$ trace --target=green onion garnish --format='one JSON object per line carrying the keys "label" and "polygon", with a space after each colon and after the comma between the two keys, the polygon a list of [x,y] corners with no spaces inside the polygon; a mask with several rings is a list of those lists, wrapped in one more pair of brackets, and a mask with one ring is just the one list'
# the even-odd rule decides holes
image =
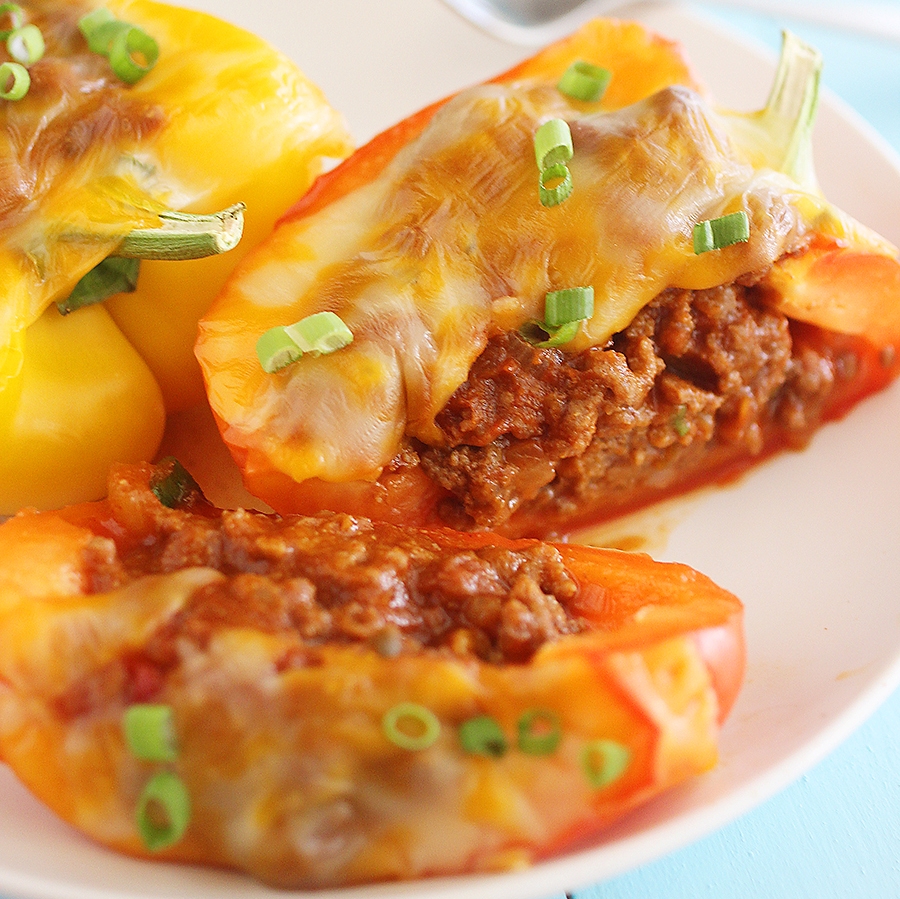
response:
{"label": "green onion garnish", "polygon": [[412,751],[424,750],[429,747],[438,739],[440,732],[440,722],[436,715],[426,707],[412,702],[403,702],[389,709],[382,718],[382,730],[387,739],[400,748]]}
{"label": "green onion garnish", "polygon": [[303,353],[297,344],[286,332],[284,326],[276,326],[263,333],[257,341],[256,346],[257,356],[264,371],[268,373],[274,373],[297,361],[302,357]]}
{"label": "green onion garnish", "polygon": [[589,102],[595,102],[601,99],[607,88],[612,76],[611,70],[579,60],[572,63],[563,75],[557,85],[558,90],[564,94],[578,100]]}
{"label": "green onion garnish", "polygon": [[78,26],[92,52],[108,57],[112,69],[119,78],[129,84],[134,84],[154,67],[159,57],[158,42],[139,27],[117,19],[107,9],[99,8],[78,19]]}
{"label": "green onion garnish", "polygon": [[272,373],[298,360],[304,354],[318,355],[331,353],[350,344],[353,339],[353,334],[339,316],[331,312],[323,312],[310,315],[288,326],[277,326],[265,332],[258,340],[256,346],[257,356],[265,372]]}
{"label": "green onion garnish", "polygon": [[687,406],[681,403],[676,409],[672,417],[672,425],[673,429],[679,437],[684,437],[691,431],[686,418],[687,410]]}
{"label": "green onion garnish", "polygon": [[339,316],[332,312],[321,312],[307,316],[295,323],[285,327],[285,331],[304,353],[328,354],[346,346],[353,341],[353,334]]}
{"label": "green onion garnish", "polygon": [[539,196],[541,204],[546,207],[551,207],[563,202],[572,194],[573,183],[570,171],[564,163],[558,163],[544,168],[539,177]]}
{"label": "green onion garnish", "polygon": [[129,26],[115,34],[110,44],[108,56],[112,70],[122,81],[133,85],[153,68],[159,58],[159,46],[155,39],[137,26]]}
{"label": "green onion garnish", "polygon": [[548,167],[567,162],[573,156],[573,148],[571,132],[568,124],[563,119],[555,118],[544,122],[536,131],[534,137],[534,149],[538,169],[542,172]]}
{"label": "green onion garnish", "polygon": [[545,322],[552,327],[591,318],[594,312],[594,291],[592,286],[569,288],[548,292],[545,298]]}
{"label": "green onion garnish", "polygon": [[552,711],[544,709],[532,709],[522,714],[517,723],[519,749],[527,754],[538,755],[550,754],[556,750],[562,738],[562,732],[559,717]]}
{"label": "green onion garnish", "polygon": [[[78,28],[89,44],[89,49],[93,52],[102,52],[96,47],[91,45],[92,36],[96,34],[101,27],[117,20],[114,16],[107,8],[100,7],[86,14],[79,19],[77,23]],[[105,56],[105,46],[103,52]]]}
{"label": "green onion garnish", "polygon": [[721,249],[739,243],[748,242],[750,233],[749,218],[746,212],[740,211],[714,219],[701,221],[695,224],[693,231],[693,245],[694,253],[698,255],[705,252]]}
{"label": "green onion garnish", "polygon": [[91,31],[87,37],[89,50],[108,59],[113,42],[117,36],[132,27],[128,23],[111,18]]}
{"label": "green onion garnish", "polygon": [[23,8],[19,4],[13,3],[2,3],[0,6],[0,23],[5,23],[8,27],[0,29],[0,39],[5,40],[9,37],[12,32],[24,25],[25,21],[25,13]]}
{"label": "green onion garnish", "polygon": [[186,786],[176,774],[164,771],[156,774],[149,781],[142,792],[138,802],[136,817],[138,829],[145,846],[152,851],[161,850],[179,841],[186,831],[190,819],[191,809],[190,799]]}
{"label": "green onion garnish", "polygon": [[43,57],[45,50],[45,44],[43,36],[37,25],[29,24],[17,28],[10,32],[6,39],[7,50],[13,60],[27,67],[32,65]]}
{"label": "green onion garnish", "polygon": [[500,757],[507,751],[507,740],[499,723],[489,715],[482,715],[467,720],[459,726],[458,735],[463,749],[470,754]]}
{"label": "green onion garnish", "polygon": [[27,69],[19,63],[11,62],[0,63],[0,99],[14,101],[22,99],[27,93],[30,87],[31,80]]}
{"label": "green onion garnish", "polygon": [[108,56],[112,41],[119,32],[130,28],[129,23],[118,20],[108,9],[101,7],[82,17],[78,22],[78,27],[86,40],[90,51],[99,55]]}
{"label": "green onion garnish", "polygon": [[173,761],[177,758],[178,753],[176,744],[172,710],[170,706],[159,704],[135,704],[126,709],[122,723],[126,741],[130,750],[135,757],[142,760],[166,762]]}
{"label": "green onion garnish", "polygon": [[86,306],[93,305],[119,293],[133,292],[136,288],[139,274],[140,260],[115,256],[110,256],[102,261],[79,280],[68,297],[57,302],[57,307],[63,315]]}
{"label": "green onion garnish", "polygon": [[528,342],[535,346],[542,348],[559,346],[569,342],[577,335],[581,321],[591,318],[594,311],[594,291],[592,286],[567,288],[547,293],[545,299],[545,316],[543,321],[531,320],[521,326],[519,333]]}
{"label": "green onion garnish", "polygon": [[630,763],[631,757],[631,752],[629,748],[615,741],[600,739],[586,744],[582,749],[580,756],[581,767],[586,778],[592,787],[600,788],[612,782],[622,775]]}
{"label": "green onion garnish", "polygon": [[160,460],[150,478],[149,483],[150,490],[163,506],[174,509],[189,507],[198,501],[206,500],[202,490],[197,482],[178,460],[169,456]]}
{"label": "green onion garnish", "polygon": [[557,326],[551,326],[542,321],[530,320],[522,325],[519,331],[520,335],[529,343],[539,348],[545,348],[561,346],[573,340],[577,334],[580,327],[580,322],[576,321]]}

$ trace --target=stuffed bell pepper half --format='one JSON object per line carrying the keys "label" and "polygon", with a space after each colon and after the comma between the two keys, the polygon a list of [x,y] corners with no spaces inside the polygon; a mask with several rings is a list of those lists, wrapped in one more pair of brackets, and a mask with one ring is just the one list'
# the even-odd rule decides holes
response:
{"label": "stuffed bell pepper half", "polygon": [[303,889],[440,875],[514,870],[594,840],[626,812],[716,764],[720,727],[740,688],[744,667],[743,612],[738,599],[686,565],[654,561],[645,555],[455,531],[412,529],[336,513],[287,517],[211,507],[179,464],[116,466],[106,500],[49,512],[23,511],[0,526],[0,756],[37,798],[92,839],[135,856],[233,867],[278,887]]}
{"label": "stuffed bell pepper half", "polygon": [[202,321],[197,349],[213,411],[249,490],[280,511],[344,510],[389,520],[524,535],[561,534],[707,482],[729,478],[777,450],[805,445],[814,431],[896,377],[900,328],[900,268],[895,247],[827,202],[816,183],[810,146],[822,63],[818,53],[789,34],[766,108],[747,114],[719,109],[693,75],[679,47],[632,23],[598,20],[505,74],[434,105],[380,135],[315,184],[266,242],[244,262]]}
{"label": "stuffed bell pepper half", "polygon": [[193,353],[197,321],[241,255],[264,238],[293,195],[302,193],[331,157],[344,157],[350,148],[342,120],[296,66],[260,39],[208,15],[145,0],[34,0],[21,4],[3,4],[0,21],[4,42],[0,55],[0,516],[27,505],[45,508],[103,496],[110,462],[153,458],[162,435],[165,413],[201,401],[204,386]]}

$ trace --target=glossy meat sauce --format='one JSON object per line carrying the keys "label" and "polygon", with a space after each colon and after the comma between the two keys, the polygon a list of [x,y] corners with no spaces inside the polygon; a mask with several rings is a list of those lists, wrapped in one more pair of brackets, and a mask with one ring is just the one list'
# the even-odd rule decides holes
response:
{"label": "glossy meat sauce", "polygon": [[316,646],[326,643],[366,643],[387,657],[432,647],[493,662],[524,662],[545,642],[585,630],[586,624],[565,605],[578,594],[578,585],[554,547],[537,543],[516,549],[490,544],[451,552],[427,531],[413,531],[340,514],[277,517],[241,510],[218,510],[203,506],[201,514],[163,507],[141,484],[124,475],[114,483],[110,499],[119,519],[139,521],[139,538],[96,538],[86,550],[87,593],[108,592],[146,574],[165,573],[198,566],[215,568],[227,575],[199,589],[179,612],[158,631],[145,650],[146,663],[161,668],[174,664],[178,640],[187,639],[203,646],[221,627],[248,627],[269,633],[294,632],[303,638],[314,657]]}

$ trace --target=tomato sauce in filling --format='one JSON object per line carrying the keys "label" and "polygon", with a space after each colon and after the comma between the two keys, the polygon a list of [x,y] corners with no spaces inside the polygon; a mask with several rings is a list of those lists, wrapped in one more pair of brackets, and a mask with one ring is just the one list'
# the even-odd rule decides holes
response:
{"label": "tomato sauce in filling", "polygon": [[436,418],[447,443],[435,448],[414,441],[405,454],[405,464],[418,466],[447,493],[439,512],[448,525],[464,530],[502,527],[505,533],[517,533],[515,510],[525,508],[530,522],[545,521],[550,532],[612,517],[704,481],[734,474],[753,459],[785,447],[801,448],[824,421],[841,413],[852,398],[848,393],[861,366],[872,368],[872,379],[886,380],[894,360],[883,360],[864,342],[796,323],[764,303],[753,285],[732,284],[704,291],[667,290],[639,312],[632,323],[605,345],[574,354],[561,349],[532,347],[514,332],[493,336],[464,382]]}
{"label": "tomato sauce in filling", "polygon": [[278,517],[244,510],[219,510],[202,501],[189,508],[167,508],[159,503],[144,481],[126,475],[114,482],[109,499],[114,515],[85,551],[84,568],[88,594],[117,589],[144,575],[167,573],[195,566],[211,567],[226,575],[199,589],[151,638],[140,659],[131,660],[137,692],[152,691],[153,669],[163,670],[176,663],[176,643],[186,639],[203,646],[218,629],[245,627],[267,633],[291,632],[303,638],[304,658],[283,663],[315,663],[316,647],[326,643],[364,643],[387,657],[429,649],[496,662],[527,662],[544,642],[587,629],[586,622],[565,606],[578,592],[578,584],[553,546],[535,543],[514,548],[476,543],[469,549],[447,548],[437,532],[416,531],[340,514]]}

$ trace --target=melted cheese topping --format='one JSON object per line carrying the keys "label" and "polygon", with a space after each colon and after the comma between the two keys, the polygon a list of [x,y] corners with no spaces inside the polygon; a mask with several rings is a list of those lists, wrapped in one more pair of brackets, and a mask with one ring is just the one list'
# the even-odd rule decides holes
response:
{"label": "melted cheese topping", "polygon": [[[772,171],[755,168],[730,137],[724,122],[701,96],[687,87],[672,86],[620,111],[584,113],[545,83],[486,84],[458,95],[440,109],[422,135],[404,148],[375,180],[312,214],[286,223],[229,288],[201,327],[200,356],[214,410],[226,424],[225,439],[235,447],[260,447],[277,468],[299,481],[314,477],[329,481],[377,478],[408,436],[436,445],[442,440],[433,419],[468,373],[491,333],[517,328],[530,319],[542,319],[547,291],[578,285],[594,286],[596,313],[567,348],[576,351],[603,344],[655,296],[668,287],[707,288],[760,272],[805,242],[811,225],[831,215],[825,202]],[[307,358],[272,377],[255,365],[255,341],[262,331],[322,310],[337,312],[354,333],[353,345],[328,357]],[[532,135],[550,117],[566,118],[573,134],[572,196],[554,208],[539,203]],[[749,242],[697,256],[691,244],[694,223],[742,208],[752,222]]]}
{"label": "melted cheese topping", "polygon": [[[233,202],[232,191],[250,193],[254,204],[261,189],[252,180],[284,158],[291,159],[307,184],[321,153],[343,155],[347,148],[337,115],[327,108],[318,89],[305,80],[293,64],[255,36],[204,14],[143,0],[110,0],[104,3],[75,0],[35,0],[26,7],[27,20],[39,26],[47,43],[44,57],[31,68],[32,88],[20,102],[0,102],[0,276],[5,290],[0,306],[0,392],[21,370],[23,333],[54,300],[67,295],[80,278],[113,251],[123,236],[134,228],[159,226],[158,213],[166,208],[211,213]],[[161,55],[156,66],[133,87],[117,79],[105,58],[90,52],[76,25],[80,17],[101,4],[118,18],[141,27],[158,41]],[[234,135],[251,134],[244,153]],[[259,200],[261,218],[269,214]]]}

